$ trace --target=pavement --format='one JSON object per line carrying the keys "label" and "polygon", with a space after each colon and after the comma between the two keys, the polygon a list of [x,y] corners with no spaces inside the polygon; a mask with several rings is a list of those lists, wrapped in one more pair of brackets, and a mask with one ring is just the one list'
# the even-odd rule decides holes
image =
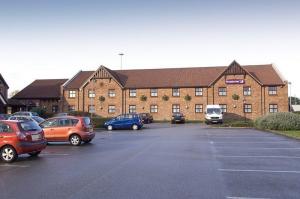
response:
{"label": "pavement", "polygon": [[84,144],[78,147],[71,146],[67,143],[51,143],[37,158],[32,158],[27,155],[23,155],[15,162],[11,164],[0,163],[0,199],[19,199],[52,198],[87,199],[97,198],[106,199],[257,199],[300,199],[300,142],[274,134],[250,129],[230,129],[214,128],[201,124],[151,124],[139,131],[129,131],[125,130],[108,132],[104,130],[97,133],[95,139],[89,144]]}

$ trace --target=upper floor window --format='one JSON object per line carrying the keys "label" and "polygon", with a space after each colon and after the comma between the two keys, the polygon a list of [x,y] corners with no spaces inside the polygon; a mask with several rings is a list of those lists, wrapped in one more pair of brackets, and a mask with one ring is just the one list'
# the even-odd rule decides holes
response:
{"label": "upper floor window", "polygon": [[270,113],[274,113],[278,112],[278,105],[276,104],[269,104],[269,111]]}
{"label": "upper floor window", "polygon": [[156,105],[151,105],[150,108],[150,112],[153,113],[157,113],[158,111],[158,106]]}
{"label": "upper floor window", "polygon": [[154,88],[150,89],[150,96],[153,97],[157,97],[158,95],[158,89]]}
{"label": "upper floor window", "polygon": [[251,113],[252,111],[252,105],[250,104],[244,104],[244,113]]}
{"label": "upper floor window", "polygon": [[178,104],[173,104],[172,107],[172,113],[179,113],[180,111],[180,105]]}
{"label": "upper floor window", "polygon": [[129,105],[129,113],[136,113],[136,105]]}
{"label": "upper floor window", "polygon": [[220,97],[221,96],[226,96],[227,94],[227,88],[225,87],[219,87],[218,92]]}
{"label": "upper floor window", "polygon": [[93,90],[89,90],[88,93],[88,97],[91,98],[95,98],[95,91]]}
{"label": "upper floor window", "polygon": [[172,91],[172,96],[177,97],[181,96],[180,95],[180,89],[178,88],[173,88]]}
{"label": "upper floor window", "polygon": [[115,89],[109,89],[108,92],[108,96],[111,97],[115,97],[116,96]]}
{"label": "upper floor window", "polygon": [[68,107],[68,111],[71,112],[71,111],[75,111],[75,105],[69,105]]}
{"label": "upper floor window", "polygon": [[195,107],[195,113],[202,113],[203,111],[203,105],[201,104],[196,104]]}
{"label": "upper floor window", "polygon": [[251,94],[251,87],[249,86],[245,86],[247,87],[243,87],[243,92],[244,96],[250,96]]}
{"label": "upper floor window", "polygon": [[226,113],[227,111],[227,104],[220,104],[221,109],[223,113]]}
{"label": "upper floor window", "polygon": [[268,86],[268,91],[269,95],[277,95],[277,87],[275,86],[270,86],[269,88]]}
{"label": "upper floor window", "polygon": [[203,96],[203,88],[195,88],[195,96]]}
{"label": "upper floor window", "polygon": [[74,90],[70,90],[69,93],[69,98],[75,98],[76,96],[76,91]]}
{"label": "upper floor window", "polygon": [[58,105],[53,105],[52,108],[52,113],[57,113],[58,111]]}
{"label": "upper floor window", "polygon": [[93,105],[89,105],[88,108],[88,112],[91,113],[95,113],[95,106]]}
{"label": "upper floor window", "polygon": [[108,108],[108,113],[115,113],[116,110],[115,105],[109,105]]}
{"label": "upper floor window", "polygon": [[137,96],[137,92],[136,89],[129,89],[129,97],[136,97]]}

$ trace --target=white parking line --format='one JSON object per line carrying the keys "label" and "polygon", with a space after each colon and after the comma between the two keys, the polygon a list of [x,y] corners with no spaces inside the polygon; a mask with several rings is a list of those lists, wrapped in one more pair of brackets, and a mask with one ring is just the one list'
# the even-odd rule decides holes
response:
{"label": "white parking line", "polygon": [[39,155],[46,156],[67,156],[70,154],[66,154],[60,153],[62,154],[56,153],[42,153]]}
{"label": "white parking line", "polygon": [[217,141],[217,142],[215,141],[216,144],[220,144],[219,143],[221,144],[225,143],[232,144],[239,144],[239,143],[243,144],[247,143],[254,144],[259,144],[257,143],[261,144],[276,143],[282,143],[291,142],[288,140],[283,140],[281,141],[232,141],[234,142],[228,141],[229,142],[223,141]]}
{"label": "white parking line", "polygon": [[287,171],[271,170],[250,170],[234,169],[218,169],[219,171],[228,172],[253,172],[268,173],[287,173],[300,174],[300,171]]}
{"label": "white parking line", "polygon": [[231,156],[221,155],[217,155],[214,157],[227,158],[277,158],[292,159],[300,159],[300,156]]}
{"label": "white parking line", "polygon": [[271,199],[269,198],[260,198],[246,197],[225,197],[228,199]]}
{"label": "white parking line", "polygon": [[300,148],[294,148],[290,147],[286,148],[282,147],[244,147],[236,146],[238,147],[228,146],[216,146],[216,148],[232,148],[247,149],[252,149],[267,150],[274,150],[278,149],[283,150],[300,150]]}
{"label": "white parking line", "polygon": [[7,164],[3,164],[5,165],[0,165],[0,167],[13,167],[22,168],[26,168],[30,166],[28,165],[21,165]]}

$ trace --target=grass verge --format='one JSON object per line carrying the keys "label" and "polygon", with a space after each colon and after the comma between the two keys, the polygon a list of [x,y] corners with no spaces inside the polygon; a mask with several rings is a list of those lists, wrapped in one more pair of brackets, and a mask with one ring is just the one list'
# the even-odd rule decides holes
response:
{"label": "grass verge", "polygon": [[271,132],[281,135],[285,135],[284,136],[296,139],[300,139],[300,130],[296,130],[284,131],[278,131],[272,130]]}

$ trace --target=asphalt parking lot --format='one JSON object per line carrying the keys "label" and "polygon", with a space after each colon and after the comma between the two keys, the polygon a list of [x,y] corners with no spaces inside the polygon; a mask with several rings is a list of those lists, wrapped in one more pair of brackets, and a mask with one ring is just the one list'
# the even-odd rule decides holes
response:
{"label": "asphalt parking lot", "polygon": [[296,199],[300,198],[300,142],[287,138],[269,133],[248,129],[226,129],[212,128],[198,124],[173,125],[169,124],[150,124],[140,131],[114,131],[110,133],[103,131],[98,132],[95,139],[89,144],[85,144],[79,147],[74,147],[67,144],[49,144],[38,158],[31,158],[25,155],[11,165],[0,162],[0,198],[32,198],[73,198],[134,199],[221,199]]}

